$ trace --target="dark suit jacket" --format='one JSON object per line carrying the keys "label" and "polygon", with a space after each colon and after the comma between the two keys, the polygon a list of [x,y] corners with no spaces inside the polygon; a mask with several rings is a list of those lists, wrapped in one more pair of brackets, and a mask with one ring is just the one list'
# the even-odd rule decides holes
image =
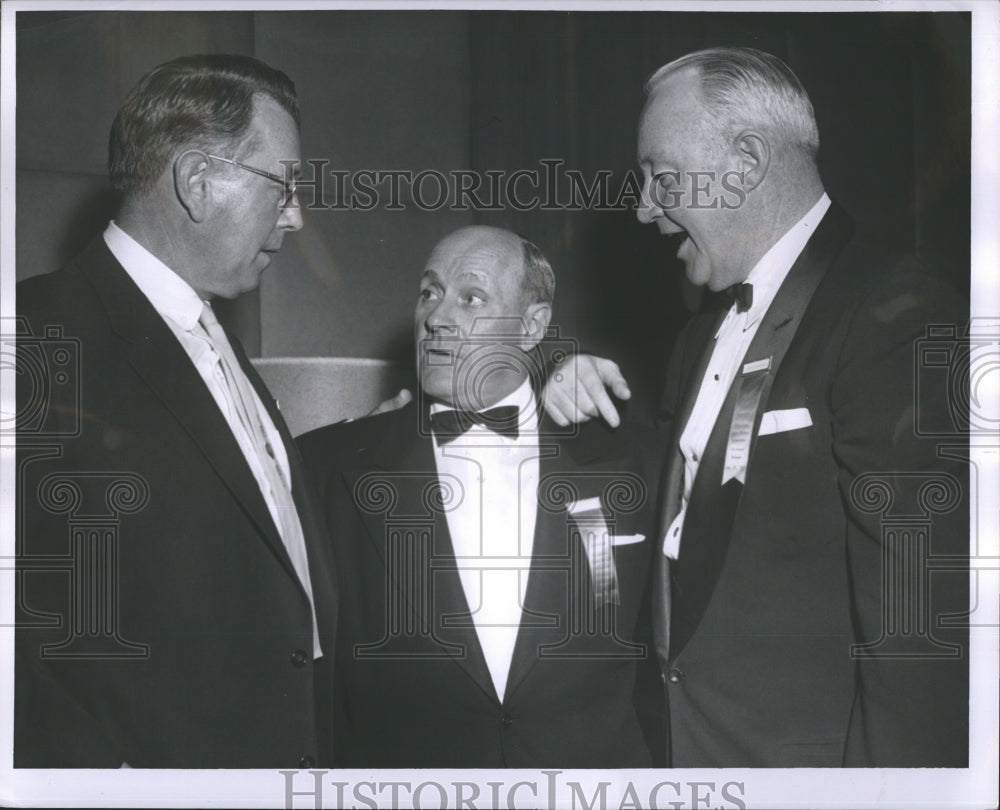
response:
{"label": "dark suit jacket", "polygon": [[[746,484],[721,485],[723,460],[742,377],[738,374],[707,445],[691,495],[678,561],[668,573],[665,558],[659,557],[657,597],[658,652],[668,695],[673,765],[681,767],[884,766],[962,766],[967,762],[968,653],[962,615],[968,608],[968,571],[944,572],[940,563],[961,566],[969,551],[967,435],[951,426],[958,408],[943,377],[929,380],[915,353],[930,324],[965,325],[969,306],[912,260],[900,260],[855,238],[849,217],[834,204],[823,219],[781,287],[743,361],[772,360],[755,414]],[[678,445],[709,357],[719,316],[707,313],[687,324],[672,355],[663,407],[672,426],[661,527],[668,526],[678,509],[684,468]],[[764,412],[807,408],[812,425],[758,436]],[[950,437],[922,436],[930,424],[944,426]],[[938,443],[957,446],[947,454],[938,453]]]}
{"label": "dark suit jacket", "polygon": [[[291,767],[328,760],[333,666],[312,663],[311,617],[307,600],[251,472],[221,412],[176,338],[99,238],[65,270],[25,281],[17,287],[18,312],[33,337],[20,340],[18,495],[20,587],[17,644],[14,759],[17,767],[230,767]],[[322,644],[333,656],[336,613],[335,580],[325,529],[303,475],[300,457],[272,398],[234,340],[234,349],[287,445],[295,498],[304,531]]]}
{"label": "dark suit jacket", "polygon": [[[313,473],[331,525],[338,568],[343,571],[337,665],[344,720],[339,726],[343,765],[355,767],[644,767],[652,762],[633,703],[638,672],[660,692],[655,666],[641,667],[646,652],[637,624],[650,608],[641,606],[650,576],[653,483],[637,433],[626,427],[617,435],[601,425],[585,426],[577,437],[552,433],[541,438],[539,504],[526,601],[503,703],[495,694],[457,571],[445,511],[449,498],[440,499],[431,438],[419,435],[416,404],[395,412],[343,425],[328,426],[298,438],[308,470]],[[643,542],[613,547],[621,604],[596,608],[584,547],[567,519],[567,502],[600,496],[611,531],[617,535],[645,535]],[[643,711],[655,723],[657,708]]]}

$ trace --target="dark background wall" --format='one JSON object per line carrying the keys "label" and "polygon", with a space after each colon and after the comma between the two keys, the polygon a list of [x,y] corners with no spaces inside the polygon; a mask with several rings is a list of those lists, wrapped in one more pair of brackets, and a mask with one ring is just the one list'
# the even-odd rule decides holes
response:
{"label": "dark background wall", "polygon": [[[688,51],[716,44],[754,45],[783,57],[801,78],[813,98],[821,134],[821,167],[829,192],[865,226],[924,254],[961,286],[968,286],[969,257],[970,17],[960,13],[727,13],[327,11],[323,12],[42,12],[17,15],[17,278],[54,270],[104,227],[115,206],[105,178],[107,130],[125,92],[151,66],[183,54],[216,50],[252,54],[290,74],[302,99],[302,157],[324,159],[337,170],[543,171],[542,160],[560,160],[589,180],[607,169],[612,199],[635,168],[635,133],[642,81],[654,68]],[[286,242],[257,292],[233,303],[225,314],[253,355],[356,356],[396,359],[408,368],[411,313],[422,263],[440,236],[467,223],[482,222],[518,230],[541,246],[557,269],[558,287],[554,321],[566,335],[623,360],[641,394],[655,390],[671,339],[700,298],[656,232],[636,223],[629,198],[615,210],[423,210],[402,198],[403,210],[306,210],[306,228]],[[570,195],[564,176],[553,190],[563,201]]]}

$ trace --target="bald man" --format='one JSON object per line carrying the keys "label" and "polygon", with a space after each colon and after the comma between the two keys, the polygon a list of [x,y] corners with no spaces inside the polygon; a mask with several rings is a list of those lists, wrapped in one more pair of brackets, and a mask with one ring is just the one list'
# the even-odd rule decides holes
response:
{"label": "bald man", "polygon": [[423,270],[414,316],[420,396],[401,410],[308,433],[299,442],[333,528],[335,556],[344,569],[336,671],[341,692],[340,761],[346,767],[649,767],[653,762],[635,704],[649,693],[655,703],[641,712],[655,741],[659,683],[638,629],[652,561],[652,459],[637,430],[627,426],[614,433],[598,422],[571,431],[541,419],[533,384],[543,372],[535,349],[549,331],[555,276],[537,247],[509,231],[479,226],[460,229],[437,244]]}

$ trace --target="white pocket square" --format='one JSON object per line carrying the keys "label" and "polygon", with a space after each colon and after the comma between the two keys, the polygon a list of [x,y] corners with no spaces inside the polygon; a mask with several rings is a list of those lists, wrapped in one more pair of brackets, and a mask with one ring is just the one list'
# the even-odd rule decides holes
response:
{"label": "white pocket square", "polygon": [[645,540],[645,535],[641,534],[637,534],[633,535],[612,535],[611,542],[613,546],[625,545],[639,543]]}
{"label": "white pocket square", "polygon": [[777,410],[766,412],[762,415],[758,436],[762,436],[809,427],[813,424],[808,408],[796,408],[794,409]]}

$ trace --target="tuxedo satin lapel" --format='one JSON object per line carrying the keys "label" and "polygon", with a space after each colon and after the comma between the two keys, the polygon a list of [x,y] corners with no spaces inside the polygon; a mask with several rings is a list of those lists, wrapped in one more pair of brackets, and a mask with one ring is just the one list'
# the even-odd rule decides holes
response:
{"label": "tuxedo satin lapel", "polygon": [[[724,564],[743,488],[735,480],[721,486],[724,459],[740,381],[738,371],[707,444],[691,495],[680,554],[673,583],[675,589],[669,654],[675,658],[693,634],[712,597]],[[765,409],[770,387],[814,293],[824,274],[850,236],[851,220],[839,209],[832,206],[794,264],[765,315],[742,363],[770,358],[771,365],[758,398],[751,437],[751,460],[761,416]],[[748,458],[747,481],[752,481]],[[700,385],[701,374],[692,385]]]}
{"label": "tuxedo satin lapel", "polygon": [[570,556],[568,514],[558,499],[545,497],[544,491],[562,481],[572,483],[574,474],[586,466],[585,453],[552,434],[551,426],[545,425],[539,444],[539,493],[530,567],[518,634],[507,679],[506,694],[508,698],[513,695],[539,660],[542,645],[555,644],[565,637],[571,616],[572,604],[577,595],[570,593],[571,573],[568,568]]}
{"label": "tuxedo satin lapel", "polygon": [[423,620],[423,631],[429,634],[425,644],[429,654],[449,656],[488,696],[495,698],[495,693],[458,571],[445,512],[457,493],[437,495],[439,483],[430,436],[420,435],[415,406],[407,406],[391,421],[380,442],[359,458],[357,466],[345,476],[370,539],[380,554],[388,574],[387,585],[395,588],[399,582],[413,616]]}
{"label": "tuxedo satin lapel", "polygon": [[704,318],[692,335],[690,341],[695,359],[683,374],[682,389],[685,393],[674,415],[661,475],[662,487],[659,497],[655,539],[652,605],[654,620],[654,638],[659,658],[664,661],[668,660],[671,643],[672,606],[672,575],[671,560],[663,554],[663,540],[667,530],[680,510],[683,492],[684,461],[679,446],[680,438],[689,419],[699,392],[700,382],[708,366],[715,346],[714,336],[727,312],[723,310],[714,318]]}
{"label": "tuxedo satin lapel", "polygon": [[[684,371],[682,389],[684,393],[673,419],[662,476],[663,488],[659,501],[658,535],[661,540],[680,508],[683,489],[684,461],[678,445],[699,394],[700,382],[709,364],[715,345],[714,336],[726,315],[724,308],[715,318],[703,318],[689,339],[693,360]],[[662,557],[662,543],[660,551]]]}
{"label": "tuxedo satin lapel", "polygon": [[765,411],[769,393],[782,361],[800,325],[813,296],[823,277],[851,236],[854,227],[849,217],[839,206],[832,205],[792,267],[769,308],[743,360],[744,364],[761,359],[771,358],[771,370],[764,383],[755,415],[748,458],[747,481],[762,415]]}
{"label": "tuxedo satin lapel", "polygon": [[242,507],[276,555],[294,576],[294,571],[252,472],[224,417],[190,359],[164,321],[110,253],[102,239],[99,246],[94,244],[81,266],[103,303],[114,331],[125,342],[128,361],[136,373],[170,412],[203,453],[206,459]]}
{"label": "tuxedo satin lapel", "polygon": [[396,522],[411,522],[433,527],[434,536],[438,536],[438,515],[430,508],[425,494],[437,479],[431,447],[419,438],[413,416],[415,408],[407,406],[391,417],[384,433],[372,446],[358,449],[354,465],[343,472],[344,481],[365,526],[370,540],[385,563],[387,556],[387,527]]}

